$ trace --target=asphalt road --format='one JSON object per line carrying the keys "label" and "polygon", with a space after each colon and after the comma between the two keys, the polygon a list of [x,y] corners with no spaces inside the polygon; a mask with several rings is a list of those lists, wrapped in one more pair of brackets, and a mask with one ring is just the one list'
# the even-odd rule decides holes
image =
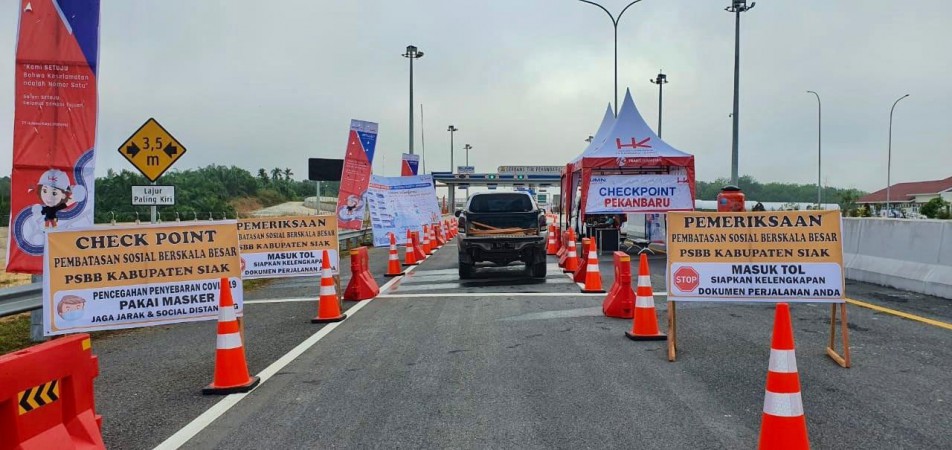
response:
{"label": "asphalt road", "polygon": [[[601,316],[602,295],[579,295],[579,288],[552,267],[546,280],[526,280],[520,267],[481,270],[477,279],[461,282],[456,275],[455,248],[450,244],[365,306],[195,435],[185,448],[613,448],[752,448],[757,444],[774,310],[770,305],[679,303],[679,359],[668,363],[664,342],[632,342],[624,337],[632,322]],[[796,303],[792,306],[799,371],[811,443],[814,448],[952,448],[952,350],[949,330],[850,305],[848,309],[853,368],[843,370],[824,354],[829,328],[829,305]],[[97,381],[97,409],[104,417],[104,437],[109,448],[153,448],[221,400],[199,394],[212,375],[215,335],[212,321],[115,333],[94,340],[94,351],[100,356],[101,374]],[[246,339],[251,373],[257,373],[323,327],[310,324],[317,302],[249,303],[246,307]],[[852,283],[846,289],[852,298],[952,323],[952,301]],[[280,279],[245,294],[247,300],[317,298],[317,279]],[[663,255],[651,258],[653,290],[664,292]],[[371,259],[374,274],[383,274],[387,252],[374,250]],[[612,269],[607,254],[600,265],[606,288],[611,285]],[[656,297],[660,317],[665,318],[666,302]]]}

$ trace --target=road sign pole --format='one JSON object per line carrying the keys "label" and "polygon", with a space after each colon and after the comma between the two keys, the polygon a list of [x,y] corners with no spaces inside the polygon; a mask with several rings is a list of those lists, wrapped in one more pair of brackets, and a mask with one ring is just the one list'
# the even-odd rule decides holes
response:
{"label": "road sign pole", "polygon": [[[157,206],[153,205],[150,207],[151,211],[151,223],[154,224],[156,223],[157,210]],[[152,183],[151,181],[151,185],[154,186],[157,184],[153,181]]]}
{"label": "road sign pole", "polygon": [[[43,342],[47,340],[43,333],[43,309],[36,309],[31,311],[31,315],[30,336],[31,342]],[[43,281],[43,275],[31,275],[31,282],[35,283]]]}

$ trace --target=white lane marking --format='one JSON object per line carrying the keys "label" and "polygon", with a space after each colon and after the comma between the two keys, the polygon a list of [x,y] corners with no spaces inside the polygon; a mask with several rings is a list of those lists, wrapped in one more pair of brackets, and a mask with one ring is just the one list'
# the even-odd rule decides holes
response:
{"label": "white lane marking", "polygon": [[301,298],[294,298],[272,299],[250,300],[246,300],[242,303],[246,304],[264,304],[275,303],[298,302],[316,302],[319,300],[316,298],[303,297]]}
{"label": "white lane marking", "polygon": [[[389,294],[381,294],[374,298],[395,298],[418,297],[474,297],[485,296],[489,297],[510,296],[603,296],[608,295],[601,293],[572,293],[556,292],[546,293],[530,292],[526,293],[516,292],[509,293],[501,292],[475,293],[447,293],[419,294],[411,292],[398,293],[402,291],[392,291],[395,293]],[[247,300],[243,302],[246,304],[265,304],[295,302],[316,302],[317,300],[313,298],[287,298],[283,299],[275,299]],[[657,292],[653,294],[657,297],[666,297],[668,292]]]}
{"label": "white lane marking", "polygon": [[[509,293],[503,292],[493,292],[489,293],[438,293],[422,294],[412,293],[402,294],[396,293],[392,294],[380,295],[375,298],[424,298],[457,297],[590,297],[604,297],[608,294],[602,293],[575,293],[553,292],[546,293],[544,292],[513,292]],[[667,292],[655,293],[655,296],[667,296]]]}
{"label": "white lane marking", "polygon": [[[240,401],[248,395],[258,389],[274,375],[293,361],[340,325],[346,322],[345,321],[326,324],[318,331],[260,372],[257,376],[261,378],[260,384],[253,390],[247,393],[230,394],[225,397],[156,447],[155,450],[178,449],[220,417]],[[371,299],[357,303],[345,312],[349,318],[375,299]],[[382,290],[397,282],[402,276],[391,280],[383,286]],[[406,272],[410,272],[417,266],[411,266]]]}

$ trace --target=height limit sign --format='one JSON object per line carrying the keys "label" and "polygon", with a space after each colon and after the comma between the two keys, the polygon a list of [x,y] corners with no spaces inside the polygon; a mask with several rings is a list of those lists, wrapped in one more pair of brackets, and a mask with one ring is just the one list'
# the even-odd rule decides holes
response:
{"label": "height limit sign", "polygon": [[166,130],[153,118],[150,118],[119,147],[118,151],[131,163],[150,181],[154,182],[172,166],[187,150]]}

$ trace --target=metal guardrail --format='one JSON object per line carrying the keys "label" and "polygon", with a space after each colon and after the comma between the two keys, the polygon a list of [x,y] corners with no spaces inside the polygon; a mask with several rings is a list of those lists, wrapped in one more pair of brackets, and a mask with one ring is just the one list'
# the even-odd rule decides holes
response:
{"label": "metal guardrail", "polygon": [[[38,282],[25,285],[0,289],[0,318],[34,310],[42,307],[42,282]],[[370,232],[370,228],[359,230],[342,232],[338,234],[338,239],[341,244],[341,250],[345,250],[357,245],[361,239],[365,238]]]}

